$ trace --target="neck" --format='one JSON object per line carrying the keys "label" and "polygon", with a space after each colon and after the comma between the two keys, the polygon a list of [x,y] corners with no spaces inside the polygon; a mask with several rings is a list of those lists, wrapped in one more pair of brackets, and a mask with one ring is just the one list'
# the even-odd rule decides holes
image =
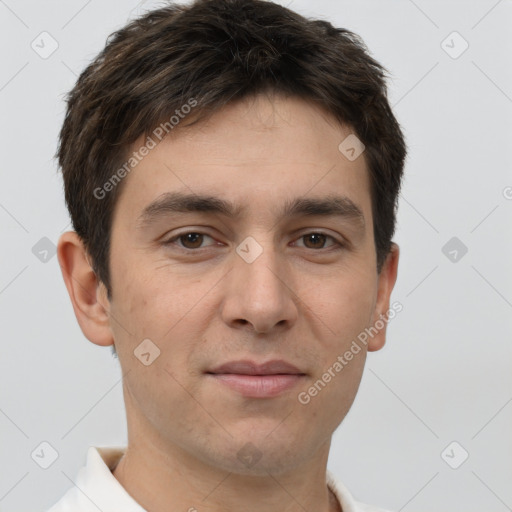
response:
{"label": "neck", "polygon": [[[125,453],[114,470],[113,475],[130,495],[146,510],[153,512],[166,512],[171,509],[192,512],[226,512],[242,510],[253,512],[301,512],[305,510],[319,512],[342,512],[337,500],[328,489],[326,481],[326,472],[330,443],[330,437],[314,448],[308,447],[308,457],[296,450],[282,449],[283,443],[279,444],[277,434],[281,435],[283,442],[287,440],[285,428],[275,429],[275,437],[268,435],[269,456],[261,459],[253,467],[241,468],[234,445],[244,446],[243,442],[235,443],[235,438],[218,440],[212,435],[209,441],[202,439],[196,443],[184,442],[182,438],[165,435],[158,431],[146,416],[133,407],[130,391],[125,389],[128,432],[128,445]],[[250,437],[256,439],[259,432],[255,431]],[[298,441],[293,445],[308,446]]]}
{"label": "neck", "polygon": [[301,512],[308,510],[322,512],[342,512],[338,500],[326,485],[326,467],[310,466],[283,473],[276,476],[267,473],[265,476],[246,475],[227,471],[204,464],[175,448],[164,451],[154,445],[145,446],[129,445],[126,451],[113,472],[114,476],[132,497],[144,508],[153,512],[165,512],[170,510],[221,512],[240,510],[249,510],[253,512]]}

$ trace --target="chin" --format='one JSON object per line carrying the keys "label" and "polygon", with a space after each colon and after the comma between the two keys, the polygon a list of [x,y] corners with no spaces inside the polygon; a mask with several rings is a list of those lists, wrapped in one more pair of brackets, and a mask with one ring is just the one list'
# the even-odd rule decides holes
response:
{"label": "chin", "polygon": [[[224,446],[218,446],[216,450],[211,450],[209,454],[210,462],[228,472],[243,475],[262,476],[277,475],[292,470],[301,464],[309,456],[303,439],[296,437],[285,429],[281,430],[283,426],[273,421],[271,428],[266,428],[270,422],[265,421],[265,428],[257,429],[253,424],[251,429],[243,429],[235,433],[232,429],[226,429],[233,434],[233,438],[229,438]],[[311,447],[311,452],[315,451]]]}

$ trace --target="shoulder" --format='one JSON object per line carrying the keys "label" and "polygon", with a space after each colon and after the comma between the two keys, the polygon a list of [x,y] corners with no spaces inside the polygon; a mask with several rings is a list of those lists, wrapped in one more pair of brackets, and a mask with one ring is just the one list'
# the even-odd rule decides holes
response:
{"label": "shoulder", "polygon": [[388,510],[380,508],[374,506],[359,502],[355,502],[356,506],[356,511],[359,512],[392,512]]}
{"label": "shoulder", "polygon": [[355,500],[351,493],[343,483],[334,473],[327,469],[327,485],[333,492],[337,498],[343,512],[391,512],[391,511],[363,503]]}

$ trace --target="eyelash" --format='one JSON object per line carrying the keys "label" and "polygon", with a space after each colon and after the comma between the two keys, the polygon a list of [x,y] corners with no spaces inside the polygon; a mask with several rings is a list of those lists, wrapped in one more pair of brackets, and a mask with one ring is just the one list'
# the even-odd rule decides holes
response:
{"label": "eyelash", "polygon": [[[341,242],[334,237],[322,231],[311,231],[301,235],[297,240],[313,234],[323,235],[324,236],[331,239],[334,243],[333,245],[325,248],[315,249],[309,249],[317,252],[332,250],[340,250],[345,248],[345,244]],[[163,242],[163,245],[168,246],[176,245],[175,242],[181,238],[189,234],[194,234],[201,235],[214,239],[206,233],[199,231],[187,231],[174,236],[170,239]],[[202,247],[193,249],[184,247],[177,245],[180,250],[188,252],[199,252],[203,249],[206,249],[206,247]],[[307,247],[304,248],[308,249]]]}

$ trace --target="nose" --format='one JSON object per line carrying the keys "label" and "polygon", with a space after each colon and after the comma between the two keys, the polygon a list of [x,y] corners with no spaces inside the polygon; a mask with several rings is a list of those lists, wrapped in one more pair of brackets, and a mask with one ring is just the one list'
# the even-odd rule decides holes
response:
{"label": "nose", "polygon": [[[299,299],[294,292],[294,287],[293,277],[289,267],[283,256],[277,253],[270,242],[264,245],[256,244],[253,239],[252,243],[243,247],[239,246],[240,252],[233,252],[233,268],[227,275],[224,284],[225,295],[222,305],[222,317],[224,322],[232,328],[239,328],[248,325],[255,333],[271,333],[272,331],[289,329],[296,322],[298,315],[297,303]],[[261,251],[254,260],[251,259]]]}

